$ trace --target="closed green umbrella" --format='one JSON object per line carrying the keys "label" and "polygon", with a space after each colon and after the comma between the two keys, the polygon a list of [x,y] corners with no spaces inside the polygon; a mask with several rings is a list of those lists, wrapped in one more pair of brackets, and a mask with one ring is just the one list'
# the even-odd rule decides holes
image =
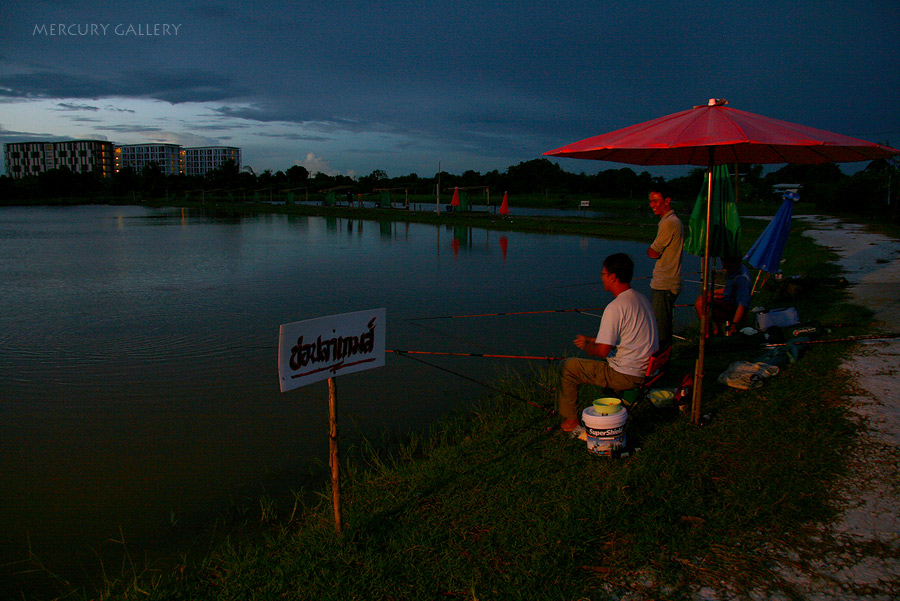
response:
{"label": "closed green umbrella", "polygon": [[[713,181],[710,212],[709,253],[710,257],[737,257],[742,255],[740,248],[741,226],[733,186],[729,181],[728,165],[715,165],[711,170]],[[703,188],[698,195],[690,218],[684,244],[684,250],[696,256],[704,256],[705,245],[708,181],[709,173],[704,178]]]}

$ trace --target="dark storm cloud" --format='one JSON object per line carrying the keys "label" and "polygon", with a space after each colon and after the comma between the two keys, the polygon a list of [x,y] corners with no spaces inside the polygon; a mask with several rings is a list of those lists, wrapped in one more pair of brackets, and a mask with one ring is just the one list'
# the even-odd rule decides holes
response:
{"label": "dark storm cloud", "polygon": [[5,129],[1,124],[0,126],[0,139],[3,143],[18,142],[27,140],[46,141],[50,141],[58,139],[60,137],[49,134],[29,132],[14,131]]}
{"label": "dark storm cloud", "polygon": [[249,126],[245,124],[232,122],[223,120],[223,121],[215,123],[206,123],[196,122],[184,123],[183,126],[187,129],[194,130],[217,131],[233,131],[248,130]]}
{"label": "dark storm cloud", "polygon": [[333,140],[334,138],[323,136],[309,135],[290,133],[260,133],[260,137],[274,138],[295,141],[302,141],[323,142]]}
{"label": "dark storm cloud", "polygon": [[[12,143],[29,141],[50,142],[72,140],[74,136],[69,136],[50,134],[39,132],[32,132],[7,130],[0,124],[0,145],[8,143]],[[93,139],[100,139],[105,140],[106,138],[102,136],[92,136]]]}
{"label": "dark storm cloud", "polygon": [[101,109],[99,107],[88,105],[83,105],[71,103],[57,103],[57,108],[53,110],[62,111],[98,111]]}
{"label": "dark storm cloud", "polygon": [[189,102],[217,101],[242,96],[247,90],[234,82],[231,77],[195,69],[183,69],[170,68],[156,71],[142,70],[128,70],[114,75],[102,76],[68,73],[56,70],[44,70],[33,72],[0,75],[0,97],[24,99],[72,98],[95,99],[114,97],[131,97],[161,100],[174,104]]}
{"label": "dark storm cloud", "polygon": [[159,127],[153,126],[129,124],[117,124],[113,125],[105,125],[94,129],[105,131],[110,131],[118,133],[146,133],[163,131],[163,129]]}

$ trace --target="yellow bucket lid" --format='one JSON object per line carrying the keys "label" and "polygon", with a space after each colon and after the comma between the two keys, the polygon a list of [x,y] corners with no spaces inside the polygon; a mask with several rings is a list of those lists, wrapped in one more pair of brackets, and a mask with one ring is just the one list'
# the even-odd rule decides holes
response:
{"label": "yellow bucket lid", "polygon": [[613,414],[623,410],[621,399],[610,397],[598,398],[593,401],[593,409],[598,414]]}

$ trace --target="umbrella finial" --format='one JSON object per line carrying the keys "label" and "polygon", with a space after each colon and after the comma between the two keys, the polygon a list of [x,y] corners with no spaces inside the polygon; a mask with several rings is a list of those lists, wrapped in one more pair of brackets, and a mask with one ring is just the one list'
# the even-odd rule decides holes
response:
{"label": "umbrella finial", "polygon": [[728,101],[726,99],[722,99],[710,98],[708,102],[708,106],[723,106],[728,104]]}

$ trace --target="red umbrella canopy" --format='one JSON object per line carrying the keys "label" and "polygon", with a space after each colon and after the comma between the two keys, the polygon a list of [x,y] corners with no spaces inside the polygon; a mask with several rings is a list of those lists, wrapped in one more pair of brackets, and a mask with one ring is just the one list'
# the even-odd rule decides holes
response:
{"label": "red umbrella canopy", "polygon": [[707,104],[587,139],[544,153],[549,156],[600,160],[640,165],[711,165],[741,163],[775,164],[780,163],[810,164],[872,160],[900,154],[898,150],[863,140],[726,107],[727,101],[712,99]]}

